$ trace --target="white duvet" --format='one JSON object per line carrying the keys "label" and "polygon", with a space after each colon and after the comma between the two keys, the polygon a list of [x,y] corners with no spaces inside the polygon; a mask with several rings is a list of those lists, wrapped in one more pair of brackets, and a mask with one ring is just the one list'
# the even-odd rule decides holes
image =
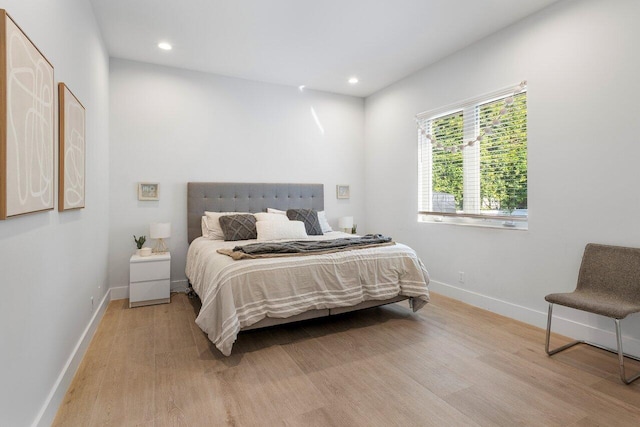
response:
{"label": "white duvet", "polygon": [[[427,287],[429,279],[425,267],[412,249],[402,244],[344,251],[334,253],[308,256],[254,259],[235,261],[228,256],[217,253],[217,250],[256,242],[256,240],[230,242],[201,238],[192,241],[187,256],[186,275],[202,301],[202,307],[196,321],[200,328],[207,333],[209,338],[224,355],[229,355],[240,329],[251,325],[267,317],[284,318],[296,315],[312,309],[322,309],[351,306],[370,300],[385,300],[399,295],[414,297],[414,311],[420,308],[430,300]],[[354,236],[339,232],[331,232],[321,236],[311,236],[315,240]]]}

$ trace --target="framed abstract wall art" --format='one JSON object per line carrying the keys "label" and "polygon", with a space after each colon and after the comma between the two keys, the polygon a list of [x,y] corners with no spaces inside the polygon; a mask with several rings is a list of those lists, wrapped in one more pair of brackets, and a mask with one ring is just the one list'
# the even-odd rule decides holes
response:
{"label": "framed abstract wall art", "polygon": [[337,198],[340,199],[349,199],[350,197],[350,189],[349,185],[338,185],[336,186],[336,190]]}
{"label": "framed abstract wall art", "polygon": [[20,28],[4,10],[0,8],[0,219],[36,212],[54,209],[55,184],[54,169],[54,151],[55,147],[54,124],[54,68]]}
{"label": "framed abstract wall art", "polygon": [[138,185],[138,200],[143,201],[159,201],[159,183],[141,182]]}
{"label": "framed abstract wall art", "polygon": [[61,211],[85,208],[85,108],[77,98],[63,82],[58,84],[59,100],[59,181],[58,210]]}

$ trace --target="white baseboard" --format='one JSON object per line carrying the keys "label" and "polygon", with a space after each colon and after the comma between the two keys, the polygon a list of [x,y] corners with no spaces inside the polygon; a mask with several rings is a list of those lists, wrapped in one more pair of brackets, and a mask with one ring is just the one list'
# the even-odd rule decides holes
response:
{"label": "white baseboard", "polygon": [[[430,280],[429,287],[432,291],[483,309],[542,328],[546,330],[547,313],[488,296],[474,292],[441,282]],[[602,329],[588,324],[582,323],[556,315],[554,310],[552,325],[552,331],[575,339],[581,339],[611,348],[617,348],[615,331]],[[640,358],[640,341],[634,338],[624,336],[624,324],[623,327],[623,348],[626,353]],[[540,346],[545,346],[543,341]],[[611,324],[613,330],[613,320]],[[551,347],[555,347],[552,342]]]}
{"label": "white baseboard", "polygon": [[67,361],[45,401],[45,403],[33,421],[32,426],[50,426],[54,420],[59,407],[91,341],[111,299],[111,293],[109,289],[105,294],[98,306]]}
{"label": "white baseboard", "polygon": [[111,296],[110,299],[113,300],[128,299],[129,297],[129,287],[127,284],[126,286],[112,287],[110,289]]}
{"label": "white baseboard", "polygon": [[170,285],[171,292],[184,292],[187,290],[188,286],[188,281],[187,279],[183,279],[181,280],[175,280],[171,282],[171,287]]}

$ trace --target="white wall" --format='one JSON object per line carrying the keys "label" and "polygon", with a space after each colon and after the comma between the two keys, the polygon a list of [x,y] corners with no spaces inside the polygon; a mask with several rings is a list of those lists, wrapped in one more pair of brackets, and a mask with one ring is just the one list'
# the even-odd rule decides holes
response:
{"label": "white wall", "polygon": [[[33,214],[0,222],[0,283],[2,290],[0,303],[0,424],[8,426],[24,426],[32,423],[49,402],[49,396],[92,315],[91,296],[98,305],[107,290],[108,174],[108,57],[89,2],[85,0],[5,0],[1,6],[11,15],[55,67],[55,82],[64,81],[87,108],[86,208],[78,211],[59,213],[55,211]],[[53,401],[45,417],[53,415],[60,401]],[[45,425],[52,419],[43,419]]]}
{"label": "white wall", "polygon": [[[640,2],[633,0],[598,1],[584,0],[561,2],[396,83],[365,100],[366,179],[366,209],[369,228],[384,231],[416,248],[434,279],[432,289],[541,326],[545,324],[545,294],[573,290],[584,245],[588,242],[640,246],[637,215],[640,210],[640,193],[638,189],[638,159],[640,155],[640,124],[637,101],[640,97],[640,81],[637,77],[640,61],[636,44],[640,37]],[[415,114],[528,80],[529,231],[499,230],[417,222],[417,151]],[[611,335],[599,330],[612,330],[609,320],[558,308],[556,313],[570,321],[557,323],[563,332],[593,338],[614,345]],[[623,328],[634,352],[639,353],[640,318],[623,321]],[[465,284],[458,283],[458,271],[466,272]]]}
{"label": "white wall", "polygon": [[[111,142],[109,283],[113,287],[128,286],[129,257],[136,250],[132,235],[147,234],[150,221],[172,222],[172,237],[167,241],[172,254],[172,287],[176,289],[186,285],[184,272],[187,247],[186,218],[186,186],[188,181],[280,182],[323,183],[325,187],[325,208],[331,223],[337,227],[337,217],[351,215],[364,228],[363,99],[313,91],[300,91],[296,88],[163,67],[112,58],[110,65]],[[160,202],[144,202],[136,200],[138,181],[160,182]],[[336,200],[335,184],[350,184],[351,200]],[[320,123],[313,118],[312,108]]]}
{"label": "white wall", "polygon": [[[172,275],[177,284],[183,278],[186,243],[186,181],[324,182],[326,207],[334,227],[339,216],[354,215],[362,231],[381,231],[413,246],[428,265],[435,289],[539,325],[544,323],[545,293],[573,289],[584,243],[591,241],[640,247],[635,215],[640,207],[640,196],[635,188],[640,129],[635,101],[640,93],[640,81],[634,77],[640,63],[634,45],[640,34],[635,22],[640,13],[640,4],[632,0],[600,1],[564,1],[395,84],[365,100],[336,95],[160,67],[121,60],[109,60],[87,0],[6,0],[3,5],[55,66],[55,80],[66,82],[87,108],[87,207],[81,211],[40,213],[0,222],[0,347],[0,412],[3,425],[29,425],[48,404],[55,409],[59,402],[47,400],[92,314],[90,300],[101,301],[107,286],[127,285],[128,259],[134,248],[131,234],[148,234],[149,221],[171,221],[175,230],[169,243],[174,255]],[[529,231],[492,230],[416,222],[416,131],[412,117],[420,112],[524,80],[529,81]],[[600,318],[559,310],[560,315],[596,329],[564,327],[575,332],[603,337],[597,330],[611,328]],[[160,202],[138,202],[136,196],[137,181],[161,182]],[[351,184],[352,199],[336,201],[333,188],[337,184]],[[640,338],[640,322],[635,318],[624,323],[629,338]],[[458,271],[466,271],[466,284],[457,283]],[[311,115],[314,108],[324,133]]]}

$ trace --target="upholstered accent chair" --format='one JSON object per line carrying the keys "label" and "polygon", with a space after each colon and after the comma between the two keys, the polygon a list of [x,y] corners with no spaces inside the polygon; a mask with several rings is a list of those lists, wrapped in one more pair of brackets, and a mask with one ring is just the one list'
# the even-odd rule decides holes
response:
{"label": "upholstered accent chair", "polygon": [[[636,356],[630,356],[623,353],[620,321],[630,314],[640,312],[640,249],[596,244],[590,243],[586,245],[581,264],[576,288],[573,292],[549,294],[544,298],[549,304],[545,348],[546,352],[550,356],[581,343],[590,345],[618,353],[620,378],[626,385],[640,378],[640,373],[627,379],[625,373],[624,356],[639,360]],[[574,341],[552,350],[549,349],[553,304],[557,304],[608,317],[614,319],[617,339],[617,350],[610,349],[582,340]]]}

